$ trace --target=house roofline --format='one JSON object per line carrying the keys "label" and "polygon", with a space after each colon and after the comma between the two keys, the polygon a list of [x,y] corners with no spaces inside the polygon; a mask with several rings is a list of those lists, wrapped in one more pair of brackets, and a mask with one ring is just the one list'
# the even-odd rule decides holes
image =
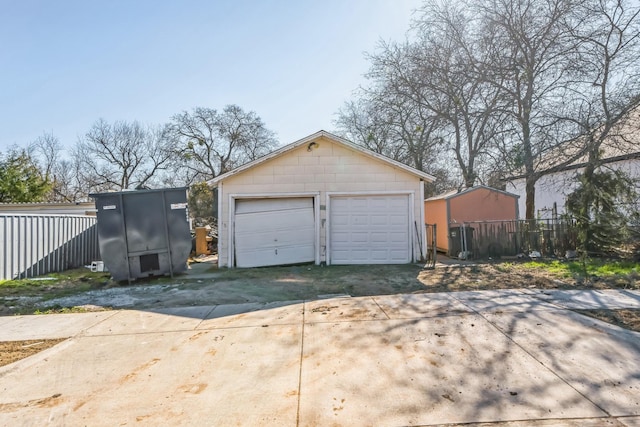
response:
{"label": "house roofline", "polygon": [[518,199],[520,196],[509,192],[491,187],[484,185],[478,185],[473,187],[467,188],[461,191],[453,193],[450,191],[424,200],[426,201],[449,200],[459,196],[481,189],[485,189],[493,192],[497,192],[507,196],[512,197]]}
{"label": "house roofline", "polygon": [[[629,160],[640,159],[640,151],[632,153],[611,157],[601,160],[601,164],[605,165],[606,164],[614,163],[620,161]],[[584,168],[588,165],[588,162],[582,162],[580,163],[564,166],[560,168],[554,169],[552,168],[550,172],[542,173],[541,176],[551,175],[551,174]],[[520,179],[526,179],[527,173],[519,175],[508,177],[501,179],[502,182],[507,182],[514,181]]]}
{"label": "house roofline", "polygon": [[406,172],[419,177],[424,180],[430,182],[435,181],[435,177],[392,159],[357,145],[343,138],[323,130],[320,131],[282,147],[266,155],[240,166],[213,179],[208,181],[208,184],[215,187],[220,182],[226,179],[243,172],[258,165],[299,147],[307,143],[311,143],[316,139],[322,137],[332,140],[363,154],[376,159],[390,164],[397,168],[404,170]]}

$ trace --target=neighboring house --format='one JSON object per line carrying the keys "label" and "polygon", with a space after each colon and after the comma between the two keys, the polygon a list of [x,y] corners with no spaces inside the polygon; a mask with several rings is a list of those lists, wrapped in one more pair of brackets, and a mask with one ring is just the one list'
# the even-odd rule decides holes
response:
{"label": "neighboring house", "polygon": [[69,215],[92,216],[96,216],[95,202],[60,203],[42,203],[0,203],[0,215],[5,214],[23,214],[32,215],[36,214],[43,215]]}
{"label": "neighboring house", "polygon": [[425,237],[423,201],[424,197],[424,183],[435,180],[432,176],[358,146],[344,139],[324,131],[320,131],[215,178],[209,183],[218,188],[218,243],[219,263],[220,267],[250,267],[301,263],[354,264],[389,264],[410,263],[423,258],[425,251]]}
{"label": "neighboring house", "polygon": [[518,195],[481,185],[459,191],[456,190],[426,199],[424,205],[426,224],[436,224],[436,245],[438,250],[457,256],[461,246],[456,240],[452,242],[452,246],[450,249],[450,239],[460,239],[461,224],[482,221],[512,221],[518,219]]}
{"label": "neighboring house", "polygon": [[[603,143],[601,150],[603,161],[603,167],[624,172],[634,179],[640,179],[640,107],[636,107],[628,116],[620,121],[618,125],[613,128],[607,141]],[[537,218],[548,219],[567,213],[565,205],[567,197],[578,187],[578,175],[583,171],[586,164],[587,158],[583,156],[554,173],[543,176],[537,182],[535,186],[535,210]],[[566,159],[579,147],[581,139],[579,138],[571,142],[547,155],[540,163],[546,170]],[[506,189],[511,192],[520,196],[519,203],[519,212],[524,216],[526,200],[525,176],[516,176],[507,181]]]}

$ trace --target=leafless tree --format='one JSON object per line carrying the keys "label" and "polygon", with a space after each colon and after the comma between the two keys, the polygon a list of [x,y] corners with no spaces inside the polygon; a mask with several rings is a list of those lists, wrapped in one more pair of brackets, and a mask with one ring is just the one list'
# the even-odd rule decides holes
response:
{"label": "leafless tree", "polygon": [[[574,120],[582,135],[574,141],[585,153],[583,159],[585,166],[577,178],[580,185],[578,189],[570,198],[570,208],[578,220],[582,253],[587,254],[590,244],[597,242],[599,247],[606,247],[628,224],[628,218],[636,213],[637,206],[633,199],[637,197],[630,179],[619,171],[603,170],[605,157],[622,157],[638,152],[637,137],[640,132],[640,5],[624,0],[588,0],[576,5],[573,19],[579,21],[580,25],[570,26],[571,35],[577,42],[574,64],[580,64],[571,70],[576,88]],[[628,213],[616,206],[624,198],[624,203],[631,203],[632,209]]]}
{"label": "leafless tree", "polygon": [[61,159],[61,155],[63,148],[58,138],[52,133],[45,133],[34,140],[31,144],[29,148],[36,156],[43,174],[47,179],[51,179],[57,164]]}
{"label": "leafless tree", "polygon": [[211,179],[240,165],[266,154],[274,148],[276,144],[275,134],[266,127],[258,115],[254,112],[246,112],[236,105],[228,105],[220,112],[213,109],[197,107],[190,112],[185,111],[174,116],[168,128],[168,134],[173,146],[173,150],[182,160],[181,167],[189,172],[189,180],[193,182]]}
{"label": "leafless tree", "polygon": [[[473,10],[481,19],[483,28],[492,34],[490,42],[492,51],[496,53],[486,65],[493,70],[493,83],[504,91],[509,100],[506,112],[511,117],[510,126],[505,129],[510,136],[503,139],[503,151],[507,156],[505,163],[519,168],[526,181],[526,218],[533,219],[535,214],[535,184],[543,174],[548,173],[554,168],[561,168],[561,164],[550,165],[545,154],[576,135],[575,129],[558,120],[560,110],[566,109],[565,102],[570,88],[568,75],[571,55],[576,47],[566,23],[573,6],[573,0],[486,0],[475,5]],[[573,161],[565,157],[566,163]]]}
{"label": "leafless tree", "polygon": [[100,118],[91,128],[76,144],[72,154],[79,167],[78,170],[80,177],[91,191],[120,190],[134,188],[142,188],[148,185],[152,179],[169,166],[172,154],[168,146],[168,141],[163,131],[154,131],[146,128],[136,121],[130,122],[117,121],[112,124]]}
{"label": "leafless tree", "polygon": [[630,150],[638,150],[632,137],[638,125],[634,117],[629,117],[630,112],[638,108],[640,99],[640,5],[624,0],[587,0],[576,6],[574,19],[579,20],[581,25],[571,27],[571,33],[577,42],[573,64],[580,64],[572,69],[572,75],[577,89],[574,104],[575,112],[572,118],[578,127],[581,137],[575,141],[585,144],[588,163],[586,174],[590,173],[601,165],[603,144],[608,141],[613,141],[621,155]]}
{"label": "leafless tree", "polygon": [[73,158],[69,159],[64,157],[64,148],[57,137],[52,133],[44,133],[29,145],[28,149],[36,159],[42,175],[51,183],[51,190],[46,197],[46,201],[51,202],[65,202],[70,203],[87,200],[89,188],[85,186],[80,178],[80,172],[82,168],[79,161]]}
{"label": "leafless tree", "polygon": [[[491,53],[484,38],[480,37],[478,21],[465,8],[449,3],[434,1],[424,3],[415,26],[416,40],[402,43],[381,43],[378,50],[369,57],[372,65],[368,76],[370,87],[361,91],[368,96],[369,119],[360,122],[371,128],[374,123],[377,131],[363,132],[385,152],[403,146],[404,161],[418,168],[445,166],[450,170],[459,170],[463,186],[471,186],[482,179],[483,165],[502,129],[504,114],[503,88],[492,83],[495,79],[485,75],[492,70],[486,64]],[[349,126],[354,134],[363,134],[356,122],[357,116],[353,108],[341,111],[338,123],[343,129]],[[394,133],[386,129],[396,129]]]}

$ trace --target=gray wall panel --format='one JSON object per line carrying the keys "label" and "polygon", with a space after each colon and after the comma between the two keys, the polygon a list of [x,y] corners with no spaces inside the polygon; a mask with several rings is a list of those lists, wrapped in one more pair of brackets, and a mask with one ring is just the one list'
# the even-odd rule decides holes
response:
{"label": "gray wall panel", "polygon": [[43,215],[30,215],[8,214],[0,216],[0,276],[1,280],[33,277],[49,273],[62,271],[83,266],[100,259],[95,217],[81,216]]}

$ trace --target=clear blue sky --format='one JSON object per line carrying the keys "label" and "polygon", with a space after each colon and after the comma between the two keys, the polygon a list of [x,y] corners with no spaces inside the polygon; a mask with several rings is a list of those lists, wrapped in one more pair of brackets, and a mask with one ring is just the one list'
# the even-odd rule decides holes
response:
{"label": "clear blue sky", "polygon": [[221,109],[228,104],[236,104],[259,115],[270,129],[276,132],[281,144],[289,143],[321,129],[331,131],[335,113],[363,80],[368,64],[362,53],[374,51],[379,39],[402,41],[410,25],[411,11],[420,6],[420,0],[230,0],[142,1],[0,0],[0,152],[14,144],[25,146],[45,132],[55,134],[65,146],[70,146],[99,118],[158,124],[167,122],[172,115],[197,106]]}

